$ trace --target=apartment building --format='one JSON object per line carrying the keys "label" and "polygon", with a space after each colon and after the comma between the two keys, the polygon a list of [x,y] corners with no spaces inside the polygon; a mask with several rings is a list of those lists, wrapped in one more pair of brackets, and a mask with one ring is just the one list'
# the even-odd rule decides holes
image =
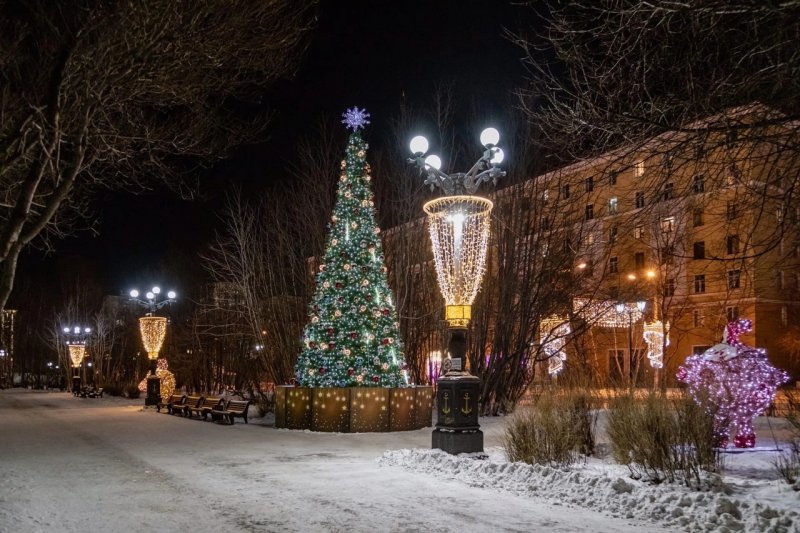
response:
{"label": "apartment building", "polygon": [[[560,219],[556,232],[573,253],[572,268],[582,281],[570,319],[583,315],[588,326],[580,350],[600,378],[623,379],[626,373],[642,385],[651,381],[652,371],[646,357],[648,346],[643,340],[643,325],[661,320],[669,342],[663,353],[664,378],[669,384],[682,360],[720,341],[724,324],[738,317],[751,318],[755,330],[743,340],[749,344],[766,348],[773,363],[800,378],[800,367],[791,352],[800,313],[800,208],[794,198],[799,173],[797,149],[786,145],[797,134],[773,119],[778,113],[756,104],[687,126],[684,132],[667,134],[551,172],[533,179],[538,202],[539,218]],[[597,310],[598,306],[606,312],[590,316],[581,306]],[[644,302],[644,313],[635,313],[635,302]],[[622,312],[614,317],[616,303],[622,303]]]}

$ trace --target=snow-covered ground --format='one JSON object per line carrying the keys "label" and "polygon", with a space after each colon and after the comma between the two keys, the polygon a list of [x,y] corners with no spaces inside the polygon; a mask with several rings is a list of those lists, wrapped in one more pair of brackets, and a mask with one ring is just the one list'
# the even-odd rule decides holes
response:
{"label": "snow-covered ground", "polygon": [[[228,426],[142,411],[142,400],[72,398],[67,392],[0,391],[0,531],[108,532],[112,531],[506,531],[591,532],[702,531],[800,531],[799,495],[778,479],[771,464],[776,452],[767,450],[726,455],[726,473],[717,489],[697,493],[674,485],[651,486],[629,479],[627,469],[596,458],[569,472],[506,462],[500,446],[505,421],[500,418],[482,419],[489,459],[478,460],[430,450],[430,429],[390,434],[326,434],[273,429],[269,418]],[[759,448],[773,446],[766,425],[759,433]],[[771,422],[779,442],[787,433],[775,418]]]}

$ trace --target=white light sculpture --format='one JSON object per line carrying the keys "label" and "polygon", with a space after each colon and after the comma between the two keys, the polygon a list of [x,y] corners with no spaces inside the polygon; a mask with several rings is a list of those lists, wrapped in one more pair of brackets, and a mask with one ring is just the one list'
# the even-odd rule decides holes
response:
{"label": "white light sculpture", "polygon": [[669,323],[663,323],[658,319],[651,323],[645,323],[643,329],[643,338],[647,345],[647,356],[652,368],[658,369],[663,368],[663,363],[664,347],[669,345]]}
{"label": "white light sculpture", "polygon": [[446,303],[446,319],[452,326],[466,327],[471,317],[471,305],[479,289],[485,268],[488,241],[490,230],[490,213],[494,203],[486,199],[474,196],[446,196],[427,202],[423,208],[428,216],[430,237],[431,239],[438,282]]}
{"label": "white light sculpture", "polygon": [[150,316],[144,316],[139,319],[142,342],[150,360],[156,360],[163,343],[165,337],[167,325],[167,321],[166,317]]}
{"label": "white light sculpture", "polygon": [[567,337],[571,332],[569,321],[565,318],[557,316],[552,316],[542,320],[540,324],[540,341],[548,362],[548,374],[552,376],[558,374],[563,368],[568,355],[561,349],[566,343]]}

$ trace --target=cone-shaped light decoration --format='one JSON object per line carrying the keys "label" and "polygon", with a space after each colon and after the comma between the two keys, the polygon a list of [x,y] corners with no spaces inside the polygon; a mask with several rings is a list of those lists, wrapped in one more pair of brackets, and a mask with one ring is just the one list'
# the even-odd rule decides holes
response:
{"label": "cone-shaped light decoration", "polygon": [[490,213],[493,206],[492,202],[484,198],[473,196],[446,196],[428,202],[424,206],[424,210],[428,216],[430,234],[433,250],[438,282],[446,303],[446,318],[452,327],[466,327],[471,317],[471,305],[479,289],[485,267],[488,241],[490,230]]}
{"label": "cone-shaped light decoration", "polygon": [[166,334],[167,321],[166,317],[147,316],[139,318],[141,338],[149,359],[156,360]]}
{"label": "cone-shaped light decoration", "polygon": [[73,367],[75,368],[79,367],[85,354],[85,344],[81,342],[77,342],[75,343],[67,343],[69,354]]}

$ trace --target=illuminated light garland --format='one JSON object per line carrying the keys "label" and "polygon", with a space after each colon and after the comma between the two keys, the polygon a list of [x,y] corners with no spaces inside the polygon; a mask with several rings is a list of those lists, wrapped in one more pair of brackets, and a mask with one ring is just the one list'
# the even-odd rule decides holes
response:
{"label": "illuminated light garland", "polygon": [[647,346],[647,356],[652,368],[660,369],[663,368],[663,361],[664,347],[669,345],[669,323],[665,324],[658,320],[651,323],[645,323],[643,329],[643,338]]}
{"label": "illuminated light garland", "polygon": [[739,336],[752,330],[752,322],[746,318],[727,324],[723,334],[723,342],[711,347],[702,354],[688,357],[677,373],[677,380],[688,384],[690,392],[696,403],[714,415],[714,430],[718,446],[726,447],[732,435],[734,446],[738,448],[755,447],[755,435],[752,420],[767,409],[774,399],[778,387],[789,380],[789,374],[770,365],[764,348],[752,348],[742,343]]}
{"label": "illuminated light garland", "polygon": [[85,343],[81,342],[68,342],[67,345],[70,359],[72,363],[73,368],[79,367],[84,357],[85,353]]}
{"label": "illuminated light garland", "polygon": [[[161,394],[162,399],[165,398],[169,398],[173,393],[176,387],[176,381],[173,373],[168,370],[168,365],[167,360],[162,358],[163,359],[158,359],[156,373],[157,377],[160,378]],[[138,385],[138,390],[145,393],[147,389],[147,376]]]}
{"label": "illuminated light garland", "polygon": [[447,306],[446,317],[451,325],[463,327],[468,324],[470,317],[470,307],[478,292],[485,268],[488,241],[490,232],[490,213],[494,203],[486,199],[474,196],[446,196],[426,202],[423,208],[428,216],[429,228],[438,282]]}
{"label": "illuminated light garland", "polygon": [[595,301],[590,299],[580,298],[575,298],[573,301],[573,311],[584,320],[591,325],[598,327],[617,328],[628,327],[629,323],[629,317],[632,322],[637,322],[643,319],[643,312],[639,310],[635,303],[624,303],[625,308],[621,313],[617,311],[615,307],[618,302],[606,300]]}
{"label": "illuminated light garland", "polygon": [[166,333],[167,321],[166,317],[145,316],[139,319],[140,330],[142,342],[149,359],[154,360],[158,358],[158,354],[162,346]]}
{"label": "illuminated light garland", "polygon": [[552,376],[556,375],[563,370],[567,355],[562,349],[566,343],[567,337],[571,332],[571,328],[568,320],[558,316],[551,316],[542,320],[539,326],[541,345],[548,362],[548,374]]}

